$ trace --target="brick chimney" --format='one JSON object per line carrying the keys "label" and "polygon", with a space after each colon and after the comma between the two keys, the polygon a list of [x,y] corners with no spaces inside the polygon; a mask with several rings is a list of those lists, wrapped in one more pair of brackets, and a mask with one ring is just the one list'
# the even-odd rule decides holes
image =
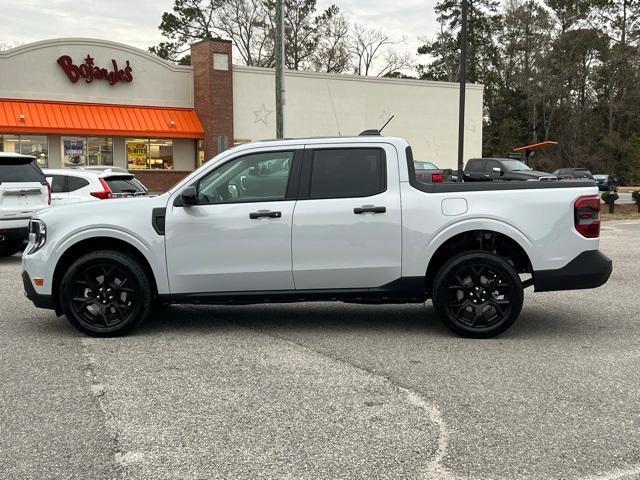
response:
{"label": "brick chimney", "polygon": [[209,160],[220,152],[220,147],[226,143],[227,147],[232,147],[234,142],[233,125],[233,89],[232,66],[232,41],[220,39],[205,39],[191,45],[191,63],[193,67],[194,89],[194,105],[204,130],[204,161]]}

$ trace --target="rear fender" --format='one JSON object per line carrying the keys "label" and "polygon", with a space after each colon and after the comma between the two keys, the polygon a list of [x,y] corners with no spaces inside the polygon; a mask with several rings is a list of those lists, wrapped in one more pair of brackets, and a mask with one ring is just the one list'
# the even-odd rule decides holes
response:
{"label": "rear fender", "polygon": [[467,232],[480,230],[496,232],[504,235],[510,238],[520,245],[527,255],[532,264],[533,269],[535,270],[537,261],[534,249],[532,243],[525,234],[510,224],[498,220],[483,218],[479,219],[466,219],[447,226],[435,234],[432,240],[426,249],[424,261],[424,271],[426,272],[428,266],[433,256],[437,249],[450,239],[459,234]]}

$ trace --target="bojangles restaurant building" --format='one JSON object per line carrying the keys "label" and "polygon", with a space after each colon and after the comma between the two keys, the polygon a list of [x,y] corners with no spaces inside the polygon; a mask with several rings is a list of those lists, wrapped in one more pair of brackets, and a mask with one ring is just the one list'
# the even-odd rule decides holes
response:
{"label": "bojangles restaurant building", "polygon": [[[40,41],[0,52],[0,150],[36,155],[41,166],[52,168],[70,168],[83,165],[110,165],[130,169],[153,191],[163,191],[223,149],[241,143],[275,136],[274,70],[264,68],[232,66],[232,44],[225,40],[204,40],[191,45],[191,66],[174,65],[140,49],[109,41],[71,38]],[[396,118],[384,132],[409,138],[417,159],[433,161],[443,167],[455,164],[457,147],[457,85],[440,82],[373,78],[303,72],[287,72],[287,99],[284,134],[291,137],[350,134],[381,125],[393,114]],[[482,131],[482,86],[470,84],[467,94],[467,157],[480,155]]]}
{"label": "bojangles restaurant building", "polygon": [[[213,132],[209,118],[214,107],[218,116],[224,116],[224,104],[233,100],[216,98],[215,92],[229,91],[231,66],[230,43],[222,41],[215,43],[218,75],[197,75],[197,68],[174,65],[144,51],[113,42],[90,39],[55,39],[25,45],[0,53],[0,150],[34,154],[42,167],[69,168],[81,165],[113,165],[134,171],[153,190],[163,190],[196,167],[207,155],[212,157],[219,144],[223,146],[233,139],[231,118],[226,119],[228,129],[220,128],[224,121],[216,122]],[[195,98],[195,90],[205,94],[207,105]],[[204,133],[209,133],[213,145],[206,145]],[[218,136],[226,137],[226,141],[217,141]]]}

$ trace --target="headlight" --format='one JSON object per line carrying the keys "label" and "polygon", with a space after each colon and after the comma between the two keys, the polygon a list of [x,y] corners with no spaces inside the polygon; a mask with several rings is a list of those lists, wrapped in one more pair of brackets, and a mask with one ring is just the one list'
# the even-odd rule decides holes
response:
{"label": "headlight", "polygon": [[36,252],[42,248],[45,244],[47,235],[46,228],[46,224],[42,220],[38,219],[31,219],[29,223],[29,244],[26,253],[27,255],[32,254]]}

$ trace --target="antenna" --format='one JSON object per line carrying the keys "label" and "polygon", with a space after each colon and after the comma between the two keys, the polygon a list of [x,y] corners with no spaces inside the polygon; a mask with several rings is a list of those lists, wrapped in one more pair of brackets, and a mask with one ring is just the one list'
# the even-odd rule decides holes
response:
{"label": "antenna", "polygon": [[327,78],[325,76],[325,83],[329,97],[331,104],[332,110],[336,124],[336,125],[338,132],[338,136],[341,136],[341,133],[338,119],[333,99],[333,96],[331,92]]}
{"label": "antenna", "polygon": [[381,135],[382,130],[392,121],[395,116],[396,115],[392,115],[384,124],[379,130],[375,129],[368,129],[360,133],[359,136],[377,136]]}
{"label": "antenna", "polygon": [[381,133],[384,128],[392,121],[395,116],[396,115],[392,115],[377,132]]}

